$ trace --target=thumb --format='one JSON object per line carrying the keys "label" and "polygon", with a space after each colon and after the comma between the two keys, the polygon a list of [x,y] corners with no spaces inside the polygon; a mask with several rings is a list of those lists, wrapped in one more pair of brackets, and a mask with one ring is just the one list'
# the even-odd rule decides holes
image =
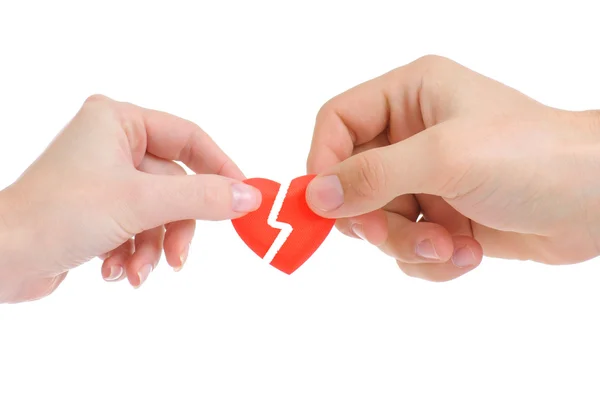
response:
{"label": "thumb", "polygon": [[405,194],[417,194],[422,193],[443,196],[442,188],[446,185],[443,179],[452,173],[448,165],[452,163],[441,142],[439,129],[432,128],[392,145],[365,151],[350,157],[335,166],[330,170],[315,177],[307,188],[306,199],[312,210],[323,217],[334,218],[352,217],[370,212],[381,208],[398,196]]}
{"label": "thumb", "polygon": [[188,219],[201,220],[223,220],[237,218],[257,209],[261,203],[261,194],[259,190],[249,185],[231,178],[210,174],[201,174],[177,176],[142,174],[140,184],[142,193],[134,207],[137,218],[144,230],[175,221]]}

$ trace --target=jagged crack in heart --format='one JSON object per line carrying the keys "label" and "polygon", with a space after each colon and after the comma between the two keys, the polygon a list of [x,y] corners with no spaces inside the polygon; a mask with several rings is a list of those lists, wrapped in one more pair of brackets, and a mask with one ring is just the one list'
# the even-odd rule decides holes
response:
{"label": "jagged crack in heart", "polygon": [[335,220],[321,217],[316,214],[309,208],[305,197],[308,184],[313,179],[315,175],[306,175],[293,179],[289,184],[283,185],[272,180],[261,178],[253,178],[245,180],[246,183],[252,185],[261,191],[263,200],[259,209],[244,216],[231,221],[238,234],[250,249],[259,256],[265,262],[285,273],[290,275],[309,259],[322,243],[335,224]]}
{"label": "jagged crack in heart", "polygon": [[270,264],[281,248],[285,243],[292,232],[293,228],[290,224],[279,221],[278,218],[289,188],[292,181],[290,181],[285,184],[281,184],[270,212],[267,221],[268,225],[275,229],[280,230],[275,240],[263,258],[263,260]]}

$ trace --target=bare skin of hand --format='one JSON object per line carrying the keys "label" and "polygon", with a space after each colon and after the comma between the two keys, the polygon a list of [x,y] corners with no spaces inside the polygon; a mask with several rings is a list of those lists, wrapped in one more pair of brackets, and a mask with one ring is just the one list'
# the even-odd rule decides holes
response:
{"label": "bare skin of hand", "polygon": [[479,266],[483,256],[534,261],[549,264],[571,264],[598,257],[600,241],[600,114],[594,111],[571,112],[552,108],[441,56],[427,56],[353,88],[327,102],[318,114],[307,166],[309,173],[320,174],[308,187],[307,200],[314,211],[325,217],[338,218],[337,227],[348,236],[363,238],[394,258],[405,274],[433,281],[449,281]]}
{"label": "bare skin of hand", "polygon": [[[53,292],[71,269],[96,257],[103,258],[102,275],[108,281],[128,280],[131,285],[139,288],[160,260],[163,251],[170,266],[177,270],[184,265],[195,229],[196,220],[222,220],[236,218],[256,209],[261,203],[260,191],[241,182],[245,177],[232,160],[194,123],[165,113],[142,108],[97,95],[89,98],[77,114],[37,160],[15,183],[0,193],[0,241],[3,257],[0,261],[0,302],[13,303],[38,299]],[[182,162],[196,174],[190,175],[175,161]]]}

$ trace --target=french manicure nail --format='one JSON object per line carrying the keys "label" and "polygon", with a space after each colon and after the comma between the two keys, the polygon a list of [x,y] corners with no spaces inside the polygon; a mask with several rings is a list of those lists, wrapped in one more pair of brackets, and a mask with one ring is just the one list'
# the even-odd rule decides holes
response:
{"label": "french manicure nail", "polygon": [[311,181],[308,187],[307,199],[314,208],[326,212],[334,210],[343,205],[344,201],[344,192],[339,178],[335,175],[329,175],[331,176],[316,177]]}
{"label": "french manicure nail", "polygon": [[454,251],[452,258],[452,262],[458,267],[464,267],[471,266],[475,264],[475,257],[473,251],[469,247],[465,246],[458,249]]}
{"label": "french manicure nail", "polygon": [[249,185],[242,183],[232,184],[232,209],[236,212],[244,213],[254,211],[259,207],[260,203],[260,192],[255,188]]}
{"label": "french manicure nail", "polygon": [[351,226],[351,228],[352,232],[358,237],[363,240],[366,240],[363,227],[361,224],[356,223]]}
{"label": "french manicure nail", "polygon": [[153,265],[151,264],[146,264],[140,268],[138,272],[139,282],[137,286],[134,287],[139,288],[147,279],[149,275],[153,269]]}
{"label": "french manicure nail", "polygon": [[435,249],[434,245],[430,239],[425,240],[420,242],[416,247],[416,254],[421,257],[425,259],[432,260],[439,260],[440,258]]}
{"label": "french manicure nail", "polygon": [[111,265],[110,267],[110,271],[109,275],[104,279],[107,281],[114,281],[118,279],[122,276],[123,272],[123,267],[119,265]]}

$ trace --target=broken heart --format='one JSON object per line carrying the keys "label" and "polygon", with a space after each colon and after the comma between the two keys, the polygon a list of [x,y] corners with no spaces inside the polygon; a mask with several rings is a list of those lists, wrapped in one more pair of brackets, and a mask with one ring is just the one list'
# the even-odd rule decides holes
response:
{"label": "broken heart", "polygon": [[310,174],[293,179],[287,187],[271,180],[260,178],[251,178],[244,182],[260,190],[262,194],[262,202],[260,208],[240,218],[232,220],[232,224],[240,237],[252,251],[276,268],[287,274],[291,274],[307,261],[320,246],[334,226],[336,220],[320,217],[309,208],[305,198],[307,185],[315,176]]}

